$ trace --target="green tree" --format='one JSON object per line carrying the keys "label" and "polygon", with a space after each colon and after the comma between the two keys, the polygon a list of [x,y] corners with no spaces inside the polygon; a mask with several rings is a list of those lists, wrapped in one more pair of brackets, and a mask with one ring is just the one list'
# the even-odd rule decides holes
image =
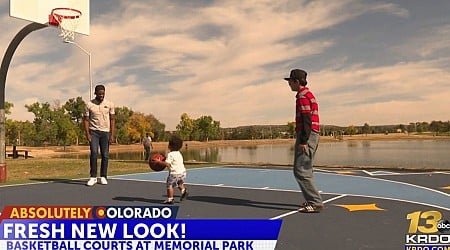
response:
{"label": "green tree", "polygon": [[56,131],[54,130],[52,113],[49,102],[41,103],[37,102],[30,105],[25,105],[28,111],[33,113],[35,117],[33,121],[34,129],[33,139],[35,144],[38,145],[46,144],[50,144],[55,142],[55,137]]}
{"label": "green tree", "polygon": [[220,127],[220,122],[215,120],[210,116],[202,116],[199,118],[194,120],[190,118],[188,114],[183,113],[180,118],[180,123],[176,127],[178,135],[185,140],[194,140],[205,141],[217,139],[222,138],[222,131]]}
{"label": "green tree", "polygon": [[429,124],[426,122],[416,122],[416,131],[419,133],[421,133],[429,131]]}
{"label": "green tree", "polygon": [[11,119],[7,119],[6,124],[6,131],[5,135],[7,144],[28,145],[34,145],[33,143],[34,127],[32,123],[28,121],[15,121]]}
{"label": "green tree", "polygon": [[350,135],[350,136],[354,135],[358,132],[356,127],[352,125],[350,125],[350,126],[346,128],[346,134]]}
{"label": "green tree", "polygon": [[444,132],[450,133],[450,121],[447,121],[444,125]]}
{"label": "green tree", "polygon": [[79,126],[73,122],[71,115],[68,114],[63,107],[54,108],[52,112],[53,122],[53,131],[55,131],[55,141],[57,145],[63,145],[64,147],[73,143],[76,142],[79,135]]}
{"label": "green tree", "polygon": [[258,138],[260,134],[255,126],[247,126],[245,130],[244,131],[244,137],[248,139],[256,139]]}
{"label": "green tree", "polygon": [[188,114],[184,113],[183,113],[180,118],[180,123],[176,126],[177,134],[184,140],[192,140],[192,134],[194,130],[195,126],[194,124],[194,120],[191,119]]}
{"label": "green tree", "polygon": [[150,133],[151,131],[154,135],[153,139],[156,141],[161,141],[166,139],[165,136],[165,124],[160,122],[154,115],[150,114],[149,114],[145,116],[145,118],[149,123],[150,121],[151,126],[149,130]]}
{"label": "green tree", "polygon": [[72,98],[67,101],[63,106],[63,107],[67,112],[71,118],[77,125],[83,123],[83,118],[86,105],[81,96],[76,98]]}
{"label": "green tree", "polygon": [[30,105],[25,105],[28,111],[33,113],[35,117],[33,122],[34,128],[34,141],[36,145],[48,144],[57,145],[66,145],[75,142],[77,134],[77,127],[72,121],[71,117],[65,110],[65,109],[57,104],[52,108],[49,103],[41,103],[37,102]]}
{"label": "green tree", "polygon": [[7,119],[6,121],[5,128],[6,128],[5,132],[5,136],[6,142],[5,140],[6,145],[10,145],[15,144],[20,145],[21,143],[20,139],[21,133],[21,131],[19,122],[14,121],[10,119]]}
{"label": "green tree", "polygon": [[401,124],[399,124],[397,130],[397,132],[404,133],[407,129],[405,125]]}
{"label": "green tree", "polygon": [[368,135],[371,131],[371,129],[368,123],[365,123],[363,127],[362,128],[362,133],[366,135],[367,137],[367,133]]}
{"label": "green tree", "polygon": [[407,127],[408,134],[409,133],[417,132],[416,129],[416,123],[411,122]]}
{"label": "green tree", "polygon": [[11,108],[15,107],[14,106],[14,104],[9,102],[5,101],[5,114],[7,115],[11,114]]}
{"label": "green tree", "polygon": [[83,142],[87,143],[85,136],[83,118],[86,105],[81,96],[76,98],[72,98],[67,101],[63,106],[64,110],[66,110],[72,121],[75,124],[76,128],[75,130],[76,134],[76,144],[78,145],[80,141],[80,138],[84,138]]}
{"label": "green tree", "polygon": [[116,137],[115,139],[116,143],[129,143],[129,138],[127,130],[127,124],[129,119],[133,114],[134,113],[130,108],[126,107],[116,107],[115,110],[115,117],[116,133]]}
{"label": "green tree", "polygon": [[435,134],[436,135],[437,135],[442,132],[447,132],[447,128],[446,124],[441,121],[432,121],[429,126],[429,130]]}
{"label": "green tree", "polygon": [[287,132],[289,135],[289,137],[291,137],[295,138],[296,134],[295,127],[296,129],[296,123],[294,122],[288,122],[287,125],[288,129],[287,127]]}
{"label": "green tree", "polygon": [[207,141],[211,139],[216,139],[220,137],[220,122],[214,121],[212,117],[210,116],[201,116],[201,117],[195,120],[195,131],[194,129],[195,134],[200,141]]}

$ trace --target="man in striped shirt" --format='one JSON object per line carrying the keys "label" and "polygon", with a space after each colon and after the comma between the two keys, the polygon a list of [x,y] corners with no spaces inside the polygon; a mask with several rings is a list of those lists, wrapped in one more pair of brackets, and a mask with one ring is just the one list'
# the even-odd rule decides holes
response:
{"label": "man in striped shirt", "polygon": [[293,170],[295,178],[299,185],[306,202],[300,206],[299,211],[305,213],[319,213],[323,208],[323,204],[322,199],[316,187],[313,175],[313,164],[314,156],[318,146],[320,126],[319,123],[318,104],[314,95],[306,86],[307,82],[306,78],[307,74],[304,70],[298,69],[293,69],[290,74],[290,78],[284,78],[288,83],[292,91],[296,92],[296,137]]}

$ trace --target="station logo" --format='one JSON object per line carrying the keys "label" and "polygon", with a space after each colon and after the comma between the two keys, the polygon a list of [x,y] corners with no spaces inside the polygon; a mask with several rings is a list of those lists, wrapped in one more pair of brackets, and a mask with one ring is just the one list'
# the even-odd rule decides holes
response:
{"label": "station logo", "polygon": [[410,221],[408,232],[405,238],[405,250],[450,250],[450,223],[448,219],[444,219],[441,212],[437,211],[414,211],[416,212],[409,213],[406,218]]}

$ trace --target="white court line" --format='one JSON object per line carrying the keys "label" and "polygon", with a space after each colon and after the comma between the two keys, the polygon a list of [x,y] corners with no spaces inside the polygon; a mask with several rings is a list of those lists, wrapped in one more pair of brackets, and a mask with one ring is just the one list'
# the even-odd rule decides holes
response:
{"label": "white court line", "polygon": [[363,170],[361,171],[370,176],[388,176],[399,175],[403,176],[410,175],[420,175],[439,174],[450,174],[450,172],[442,172],[438,171],[426,172],[407,172],[409,173],[401,172],[383,171],[373,171]]}
{"label": "white court line", "polygon": [[[269,219],[272,220],[279,219],[299,212],[300,211],[296,210],[294,211],[293,211],[286,213],[280,215],[275,217]],[[324,204],[334,200],[342,198],[346,196],[348,196],[344,194],[344,195],[337,196],[322,202],[324,203]]]}
{"label": "white court line", "polygon": [[[420,205],[437,208],[440,209],[450,211],[450,208],[431,204],[427,203],[414,201],[401,199],[395,198],[382,197],[378,196],[366,195],[348,194],[345,196],[356,197],[371,198],[385,200],[391,201],[402,202],[407,203]],[[333,195],[341,195],[338,193],[328,193],[326,194]]]}
{"label": "white court line", "polygon": [[370,176],[372,176],[372,173],[366,170],[363,170],[362,172]]}

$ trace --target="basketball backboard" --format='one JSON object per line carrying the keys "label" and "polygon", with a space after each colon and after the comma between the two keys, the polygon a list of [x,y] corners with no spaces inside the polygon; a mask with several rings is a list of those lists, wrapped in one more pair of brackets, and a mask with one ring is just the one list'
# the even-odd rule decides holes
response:
{"label": "basketball backboard", "polygon": [[49,24],[49,17],[51,14],[53,9],[58,8],[68,8],[78,10],[81,14],[78,19],[78,23],[75,32],[80,34],[89,35],[90,33],[90,12],[89,0],[10,0],[10,16],[13,17],[22,19],[33,22],[44,24]]}

